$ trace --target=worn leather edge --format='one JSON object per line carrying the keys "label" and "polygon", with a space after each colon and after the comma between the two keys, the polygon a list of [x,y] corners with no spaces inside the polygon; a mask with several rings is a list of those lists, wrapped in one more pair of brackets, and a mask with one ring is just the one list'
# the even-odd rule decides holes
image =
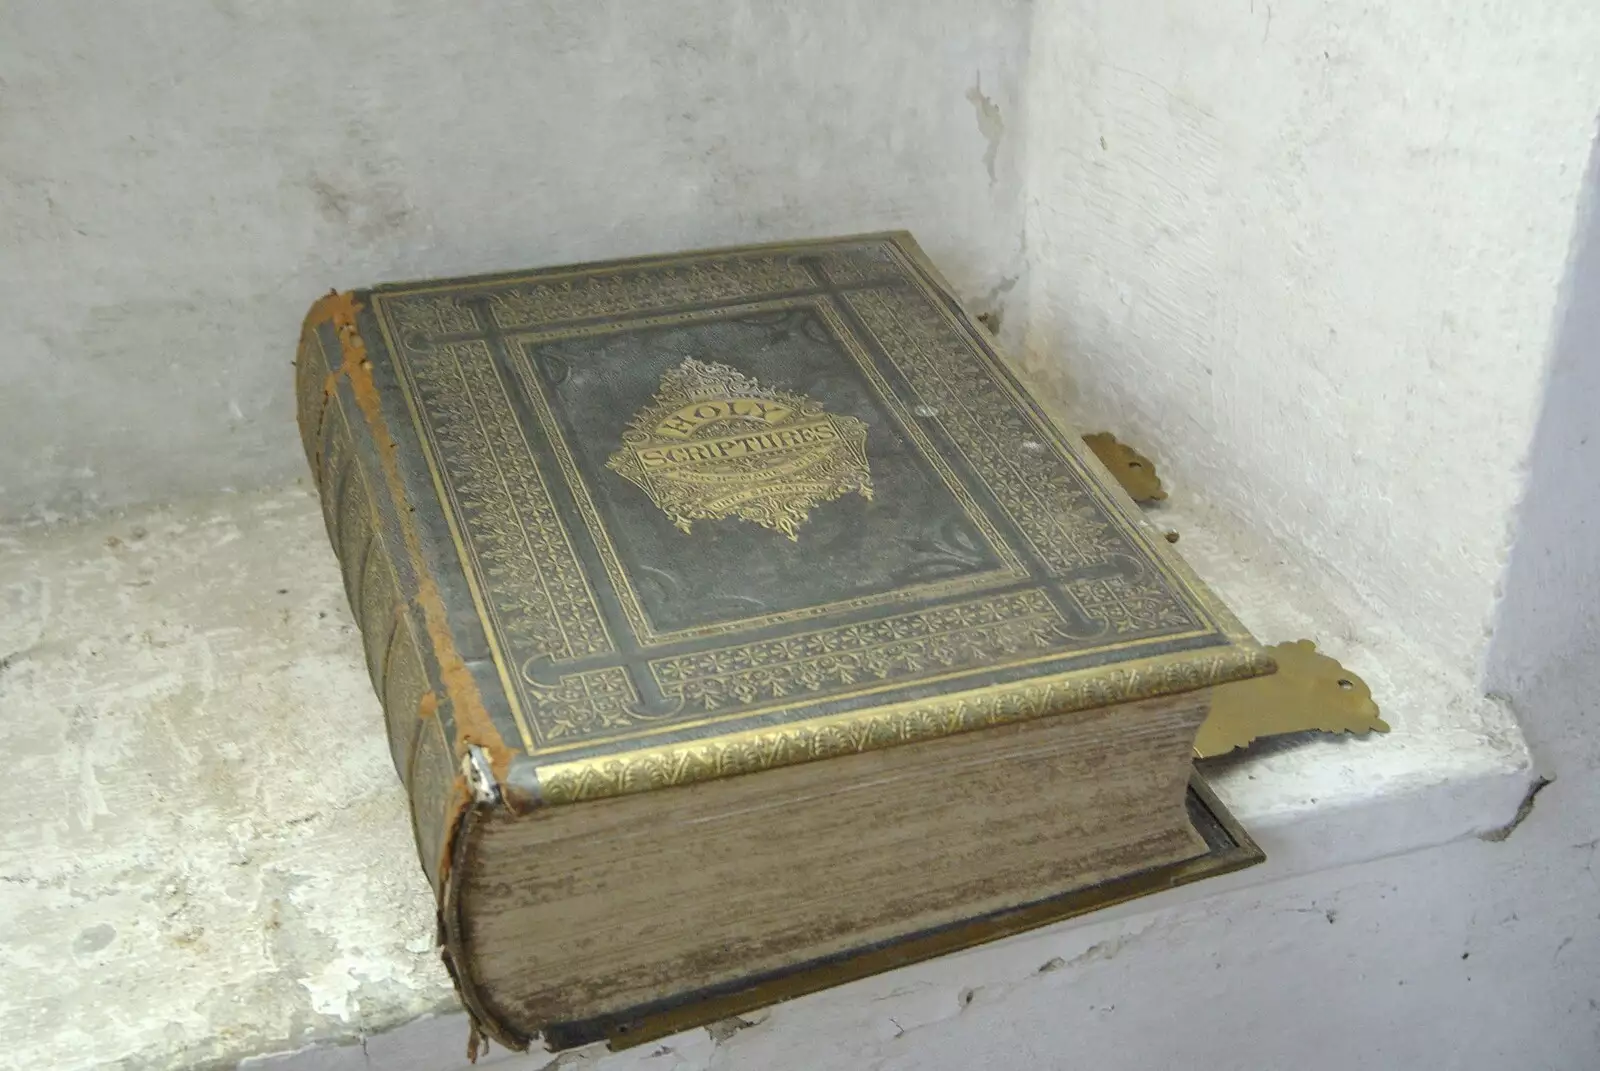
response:
{"label": "worn leather edge", "polygon": [[[486,711],[477,684],[458,652],[409,507],[395,442],[386,423],[358,319],[362,307],[356,294],[334,292],[317,301],[304,320],[296,364],[298,418],[307,455],[329,522],[329,534],[364,641],[376,623],[363,620],[360,584],[362,564],[349,559],[347,533],[340,530],[353,477],[360,482],[370,535],[363,541],[363,563],[372,553],[386,554],[397,588],[396,628],[405,627],[422,655],[427,683],[412,712],[395,709],[384,680],[373,681],[388,720],[415,719],[405,757],[395,756],[410,798],[414,832],[424,869],[435,891],[442,958],[474,1020],[473,1028],[507,1045],[516,1035],[484,1015],[468,976],[458,969],[460,931],[454,869],[472,815],[487,807],[519,808],[493,785],[487,794],[468,777],[468,756],[475,751],[485,756],[496,781],[505,779],[515,753],[505,744]],[[336,434],[348,435],[340,444],[342,468],[331,478],[324,475]],[[417,769],[426,745],[435,741],[426,734],[436,734],[445,753],[432,758],[430,771]],[[339,432],[328,429],[335,415],[344,423]],[[312,378],[321,372],[320,391]]]}

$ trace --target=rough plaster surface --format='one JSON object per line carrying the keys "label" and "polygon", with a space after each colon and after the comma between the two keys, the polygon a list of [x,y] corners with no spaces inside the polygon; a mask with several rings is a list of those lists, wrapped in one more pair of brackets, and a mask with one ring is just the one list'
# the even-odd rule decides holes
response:
{"label": "rough plaster surface", "polygon": [[1169,471],[1342,579],[1394,621],[1467,667],[1480,664],[1535,414],[1600,94],[1600,8],[1584,0],[1527,6],[1508,2],[1375,4],[1353,2],[1184,5],[1155,0],[1043,0],[1035,7],[1027,92],[1028,356],[1033,367],[1055,371],[1108,426],[1147,447]]}
{"label": "rough plaster surface", "polygon": [[0,7],[0,338],[0,517],[42,517],[288,479],[298,472],[288,368],[300,318],[315,296],[335,286],[868,229],[911,227],[966,295],[997,304],[1020,271],[1021,235],[1018,102],[1029,18],[1026,3],[929,0],[909,19],[902,4],[562,0],[534,5],[461,5],[402,0],[108,4],[85,0],[23,0]]}
{"label": "rough plaster surface", "polygon": [[391,763],[338,572],[307,491],[215,499],[183,508],[45,532],[0,532],[0,745],[8,764],[0,786],[0,937],[6,966],[0,982],[0,1067],[178,1069],[327,1037],[382,1029],[454,1002],[434,952],[432,900],[415,858],[405,800]]}
{"label": "rough plaster surface", "polygon": [[[375,701],[313,493],[302,488],[229,495],[70,526],[14,528],[0,536],[0,709],[13,772],[0,790],[0,932],[12,969],[0,982],[0,1050],[24,1066],[162,1068],[218,1066],[263,1053],[317,1046],[286,1067],[319,1068],[379,1052],[460,1054],[464,1033],[454,1017],[389,1037],[392,1027],[455,1005],[431,949],[432,915]],[[1374,684],[1396,731],[1384,739],[1304,744],[1216,769],[1218,788],[1271,854],[1273,862],[1201,890],[1237,889],[1481,832],[1507,821],[1529,781],[1527,757],[1506,714],[1349,605],[1319,597],[1303,577],[1206,512],[1177,506],[1154,514],[1155,524],[1181,529],[1189,557],[1265,638],[1316,634]],[[952,974],[937,963],[889,976],[874,993],[906,987],[924,995],[895,1019],[939,1018]],[[1044,935],[1021,958],[1072,961],[1074,940]],[[833,1015],[838,999],[823,997],[806,1016]],[[994,970],[1016,973],[1016,960],[1000,958]]]}

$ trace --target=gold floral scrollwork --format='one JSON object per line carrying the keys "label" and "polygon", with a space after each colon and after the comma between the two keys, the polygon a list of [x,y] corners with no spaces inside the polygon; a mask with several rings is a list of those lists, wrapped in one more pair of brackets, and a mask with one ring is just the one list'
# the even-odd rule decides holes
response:
{"label": "gold floral scrollwork", "polygon": [[1018,683],[726,735],[705,740],[641,749],[613,756],[542,764],[538,771],[543,799],[550,804],[564,804],[741,774],[916,741],[1052,714],[1098,707],[1215,685],[1257,675],[1271,668],[1271,660],[1261,651],[1229,650],[1199,659],[1181,656],[1136,665],[1077,671],[1059,678]]}
{"label": "gold floral scrollwork", "polygon": [[450,295],[425,295],[405,298],[394,302],[390,308],[403,339],[410,345],[417,345],[434,336],[475,332],[479,329],[473,312]]}
{"label": "gold floral scrollwork", "polygon": [[1172,629],[1194,624],[1194,617],[1182,604],[1173,599],[1165,587],[1153,581],[1148,573],[1142,571],[1131,575],[1118,575],[1073,581],[1067,584],[1067,589],[1087,617],[1104,625],[1111,634],[1120,636]]}
{"label": "gold floral scrollwork", "polygon": [[[1178,563],[1153,562],[1085,463],[1029,402],[900,239],[863,239],[775,251],[721,252],[379,291],[373,301],[461,565],[516,721],[552,802],[632,791],[637,784],[682,783],[1070,709],[1147,697],[1259,672],[1242,631]],[[690,541],[707,535],[698,522],[757,525],[801,542],[821,511],[859,511],[845,496],[887,494],[890,470],[882,434],[901,434],[960,501],[1001,565],[993,571],[917,587],[914,599],[875,590],[832,603],[670,629],[652,624],[631,586],[639,567],[611,543],[608,509],[643,492]],[[604,446],[611,470],[597,472],[565,440],[558,399],[526,356],[531,341],[697,324],[785,303],[815,307],[883,407],[884,423],[869,430],[858,411],[783,390],[702,355],[670,370],[631,426]],[[1123,651],[1093,671],[1022,681],[1032,667],[1103,643]],[[1199,641],[1219,620],[1226,645],[1213,660],[1200,649],[1173,652],[1170,637]],[[1137,657],[1145,642],[1174,656]],[[819,721],[817,701],[844,714]]]}
{"label": "gold floral scrollwork", "polygon": [[822,253],[818,258],[818,265],[826,276],[835,284],[858,284],[877,279],[893,279],[899,272],[886,247],[881,243],[868,243]]}
{"label": "gold floral scrollwork", "polygon": [[633,709],[638,705],[639,697],[626,670],[618,666],[563,675],[553,687],[539,684],[525,673],[535,701],[538,720],[546,736],[554,742],[603,730],[628,726],[634,722]]}
{"label": "gold floral scrollwork", "polygon": [[1036,590],[896,615],[882,619],[651,662],[651,668],[665,693],[681,696],[688,709],[711,711],[795,697],[820,696],[845,688],[929,673],[974,667],[1059,648],[1062,636],[1058,612],[1042,592]]}
{"label": "gold floral scrollwork", "polygon": [[407,362],[418,387],[423,415],[440,446],[439,454],[485,579],[485,595],[502,627],[521,647],[544,651],[559,660],[608,651],[611,645],[581,566],[572,549],[494,368],[485,342],[474,341],[448,345]]}
{"label": "gold floral scrollwork", "polygon": [[590,274],[579,272],[546,281],[522,283],[490,295],[490,311],[497,324],[504,329],[596,316],[663,308],[680,303],[725,300],[810,287],[814,282],[803,266],[787,256],[773,255],[730,259],[697,259],[678,266],[652,266],[625,273]]}

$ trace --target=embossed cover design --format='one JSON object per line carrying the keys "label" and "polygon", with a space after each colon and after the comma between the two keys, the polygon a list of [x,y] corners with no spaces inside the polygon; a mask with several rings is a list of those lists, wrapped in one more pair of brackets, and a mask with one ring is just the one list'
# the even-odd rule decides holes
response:
{"label": "embossed cover design", "polygon": [[699,362],[692,357],[665,373],[652,404],[636,415],[608,466],[642,488],[684,533],[690,533],[693,519],[718,519],[734,515],[783,532],[794,542],[813,505],[853,490],[870,500],[872,493],[864,423],[852,417],[833,417],[804,396],[767,390],[728,366]]}
{"label": "embossed cover design", "polygon": [[[389,286],[351,296],[351,329],[319,346],[333,379],[355,338],[376,416],[394,442],[370,447],[389,468],[408,559],[439,594],[434,632],[448,632],[482,704],[478,738],[504,741],[497,772],[548,803],[611,795],[910,741],[1017,719],[1200,688],[1270,669],[1258,647],[1171,554],[1145,534],[1133,509],[1071,435],[1051,422],[1004,366],[907,235],[891,234],[633,260],[509,275]],[[459,737],[460,710],[440,709],[439,719]]]}

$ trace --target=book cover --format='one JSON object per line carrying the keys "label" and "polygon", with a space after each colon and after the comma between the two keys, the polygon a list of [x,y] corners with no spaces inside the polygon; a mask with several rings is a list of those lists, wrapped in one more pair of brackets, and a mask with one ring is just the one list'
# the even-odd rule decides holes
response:
{"label": "book cover", "polygon": [[1136,509],[1072,433],[1045,416],[907,234],[894,233],[681,254],[329,294],[307,316],[297,362],[300,429],[388,723],[395,762],[410,792],[423,868],[446,901],[457,829],[471,808],[495,807],[515,815],[912,743],[1012,722],[1194,691],[1272,671],[1271,659],[1173,553],[1147,531]]}

